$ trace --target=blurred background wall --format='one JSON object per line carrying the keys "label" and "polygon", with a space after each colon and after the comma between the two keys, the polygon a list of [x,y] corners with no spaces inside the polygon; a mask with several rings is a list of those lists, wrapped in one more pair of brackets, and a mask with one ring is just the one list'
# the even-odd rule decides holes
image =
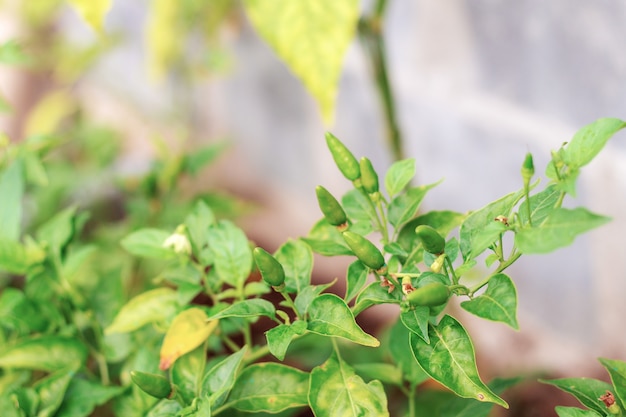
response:
{"label": "blurred background wall", "polygon": [[[388,64],[407,156],[416,158],[418,182],[425,184],[445,179],[423,202],[424,209],[452,209],[464,212],[476,209],[522,186],[519,171],[525,152],[533,152],[538,174],[542,174],[550,155],[578,129],[600,117],[626,118],[626,3],[606,0],[595,1],[569,0],[507,2],[499,0],[391,1],[383,30],[388,46]],[[156,128],[167,134],[172,118],[187,118],[197,143],[227,138],[234,146],[207,176],[206,183],[216,183],[260,202],[265,208],[242,220],[253,236],[262,236],[275,248],[287,238],[302,236],[320,216],[313,189],[319,183],[338,195],[350,186],[338,173],[325,147],[324,132],[330,129],[358,156],[368,156],[380,173],[393,162],[384,140],[384,126],[370,71],[361,45],[355,40],[347,54],[341,79],[334,125],[325,126],[314,102],[298,81],[251,28],[243,11],[236,13],[220,31],[220,51],[226,62],[224,70],[197,79],[190,85],[172,77],[158,84],[148,78],[144,37],[147,0],[127,2],[115,1],[106,23],[106,30],[119,38],[78,81],[73,90],[94,117],[128,132],[125,157],[119,161],[119,170],[142,170],[152,156],[148,133]],[[593,163],[583,170],[577,199],[570,205],[582,205],[614,218],[612,223],[577,239],[574,245],[549,255],[524,257],[510,270],[519,290],[521,333],[517,334],[500,324],[468,322],[479,352],[486,353],[496,366],[533,367],[565,371],[575,366],[593,366],[595,357],[601,355],[624,359],[626,296],[626,135],[621,131]],[[17,105],[15,114],[0,118],[0,128],[18,137],[20,115],[28,110],[28,98],[38,96],[33,90],[47,85],[31,74],[1,69],[0,88]],[[72,42],[86,46],[98,38],[70,9],[60,13],[54,27]],[[14,22],[15,2],[5,0],[0,25],[0,41],[22,35],[29,28]],[[329,263],[322,274],[343,275],[337,264]],[[505,345],[515,348],[514,354],[500,357]]]}

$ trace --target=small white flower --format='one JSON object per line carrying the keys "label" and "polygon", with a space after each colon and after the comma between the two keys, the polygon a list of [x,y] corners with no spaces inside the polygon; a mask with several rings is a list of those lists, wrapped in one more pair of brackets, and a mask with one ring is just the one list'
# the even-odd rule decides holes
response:
{"label": "small white flower", "polygon": [[192,250],[191,245],[185,233],[185,225],[181,225],[177,227],[176,231],[165,240],[162,246],[166,248],[172,248],[176,253],[181,254],[185,254],[190,255]]}

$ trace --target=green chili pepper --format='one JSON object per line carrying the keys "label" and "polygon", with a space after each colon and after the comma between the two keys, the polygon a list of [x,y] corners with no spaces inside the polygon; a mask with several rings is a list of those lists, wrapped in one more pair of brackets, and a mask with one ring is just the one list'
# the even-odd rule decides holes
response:
{"label": "green chili pepper", "polygon": [[415,230],[417,236],[419,240],[420,240],[425,251],[432,254],[439,255],[443,253],[445,249],[445,240],[435,229],[430,226],[426,225],[419,225]]}
{"label": "green chili pepper", "polygon": [[372,165],[371,161],[366,157],[362,157],[360,161],[361,183],[364,189],[367,193],[372,194],[379,191],[379,181],[378,176]]}
{"label": "green chili pepper", "polygon": [[253,257],[264,281],[268,284],[274,287],[279,287],[284,283],[285,275],[283,267],[273,256],[263,249],[257,246],[253,251]]}
{"label": "green chili pepper", "polygon": [[139,371],[131,371],[130,374],[132,381],[141,389],[148,394],[157,398],[167,398],[171,397],[173,390],[171,385],[168,379],[161,375]]}
{"label": "green chili pepper", "polygon": [[374,270],[380,270],[385,264],[385,260],[379,249],[371,242],[367,239],[360,235],[346,230],[343,234],[343,238],[360,261],[368,267]]}
{"label": "green chili pepper", "polygon": [[533,160],[532,155],[531,153],[527,153],[524,161],[522,166],[521,173],[525,184],[528,184],[535,173]]}
{"label": "green chili pepper", "polygon": [[331,133],[327,131],[326,138],[327,145],[336,164],[339,169],[346,178],[351,181],[354,181],[360,177],[360,173],[359,164],[355,157],[341,141]]}
{"label": "green chili pepper", "polygon": [[411,292],[406,296],[410,304],[416,306],[422,306],[435,307],[444,304],[448,299],[450,295],[450,290],[445,284],[437,282],[431,282]]}
{"label": "green chili pepper", "polygon": [[347,217],[345,211],[335,197],[326,189],[321,185],[316,187],[316,193],[319,206],[329,224],[336,226],[344,225],[347,221]]}

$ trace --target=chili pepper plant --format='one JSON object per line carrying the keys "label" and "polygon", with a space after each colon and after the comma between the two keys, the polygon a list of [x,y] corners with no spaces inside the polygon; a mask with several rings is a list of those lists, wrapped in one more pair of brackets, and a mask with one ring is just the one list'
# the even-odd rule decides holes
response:
{"label": "chili pepper plant", "polygon": [[[317,416],[487,416],[493,406],[509,407],[501,395],[516,379],[483,380],[478,373],[472,341],[462,323],[445,308],[453,300],[473,315],[518,329],[516,286],[506,269],[524,254],[547,253],[571,244],[575,237],[610,220],[583,207],[563,208],[564,199],[575,194],[578,174],[626,122],[606,118],[587,125],[553,154],[545,170],[546,183],[538,180],[530,153],[521,164],[520,188],[468,214],[444,209],[424,212],[419,205],[438,183],[414,186],[415,159],[395,161],[383,175],[376,172],[367,157],[359,160],[330,132],[325,140],[339,170],[354,187],[338,199],[321,184],[315,191],[322,216],[304,237],[289,240],[272,253],[254,244],[234,221],[219,216],[208,199],[192,200],[174,226],[165,229],[159,222],[135,224],[118,243],[133,259],[129,268],[102,269],[88,260],[95,251],[98,263],[117,254],[87,232],[87,213],[72,206],[35,225],[25,234],[21,229],[22,197],[45,167],[31,143],[3,148],[0,182],[0,268],[6,273],[0,303],[0,407],[4,416],[88,416],[103,410],[115,416],[178,416],[295,415],[308,411]],[[583,379],[546,381],[576,395],[589,410],[558,407],[559,416],[622,415],[626,401],[626,362],[602,359],[615,385]],[[367,334],[360,325],[363,312],[381,303],[396,306],[398,317],[382,334]],[[313,254],[353,258],[343,276],[312,283]],[[425,382],[433,379],[447,389],[427,400]],[[138,271],[153,278],[142,285],[122,279]]]}

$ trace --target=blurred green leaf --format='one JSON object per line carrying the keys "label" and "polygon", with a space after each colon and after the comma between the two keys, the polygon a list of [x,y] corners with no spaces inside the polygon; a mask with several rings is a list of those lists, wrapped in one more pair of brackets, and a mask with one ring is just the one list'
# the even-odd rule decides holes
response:
{"label": "blurred green leaf", "polygon": [[285,274],[285,285],[287,290],[291,292],[300,292],[306,287],[310,285],[311,274],[313,266],[313,255],[311,249],[307,244],[300,240],[294,240],[290,239],[284,244],[279,247],[275,254],[275,258],[283,267]]}
{"label": "blurred green leaf", "polygon": [[167,259],[175,256],[175,252],[163,246],[163,245],[170,235],[170,233],[162,230],[150,228],[144,228],[136,231],[127,236],[120,242],[123,248],[127,250],[130,253],[136,256],[157,259]]}
{"label": "blurred green leaf", "polygon": [[601,118],[577,131],[573,138],[564,148],[562,156],[565,163],[573,169],[579,168],[591,162],[602,149],[610,138],[617,132],[626,126],[626,122],[622,120],[614,118]]}
{"label": "blurred green leaf", "polygon": [[202,393],[209,396],[209,402],[212,407],[217,407],[221,406],[235,383],[242,360],[247,351],[247,346],[245,346],[237,352],[232,354],[209,369],[202,381]]}
{"label": "blurred green leaf", "polygon": [[222,282],[229,284],[237,288],[243,286],[252,269],[252,252],[247,238],[243,231],[237,227],[232,222],[223,220],[218,223],[209,226],[207,237],[213,256],[214,266],[218,276]]}
{"label": "blurred green leaf", "polygon": [[39,397],[39,405],[37,415],[39,417],[51,417],[56,415],[56,412],[61,405],[69,384],[73,376],[74,371],[60,370],[40,380],[33,386]]}
{"label": "blurred green leaf", "polygon": [[540,379],[539,381],[546,384],[552,385],[572,395],[580,401],[584,406],[596,411],[602,415],[605,415],[606,407],[599,398],[608,391],[612,391],[612,386],[606,382],[591,378],[560,378],[562,379],[546,380]]}
{"label": "blurred green leaf", "polygon": [[626,406],[626,362],[618,360],[609,359],[605,358],[599,358],[600,363],[605,367],[609,374],[612,382],[615,389],[615,394],[619,401],[621,402],[622,406]]}
{"label": "blurred green leaf", "polygon": [[375,417],[390,416],[387,407],[387,399],[382,385],[379,380],[374,380],[367,384],[355,373],[354,369],[334,354],[322,365],[315,368],[311,371],[308,396],[310,406],[316,417],[352,416],[357,417]]}
{"label": "blurred green leaf", "polygon": [[20,238],[22,215],[22,200],[24,193],[24,178],[22,162],[18,159],[8,166],[4,171],[0,173],[0,195],[2,199],[2,204],[0,204],[0,238],[8,240],[16,241]]}
{"label": "blurred green leaf", "polygon": [[57,413],[58,416],[69,417],[86,417],[92,415],[93,410],[98,406],[102,405],[114,397],[122,393],[127,388],[119,386],[106,386],[99,383],[79,378],[72,378],[62,403]]}
{"label": "blurred green leaf", "polygon": [[556,412],[559,417],[602,417],[602,415],[592,410],[585,410],[573,407],[556,406],[555,409]]}
{"label": "blurred green leaf", "polygon": [[290,408],[307,405],[308,379],[308,374],[297,369],[281,364],[268,362],[250,365],[243,370],[235,382],[228,399],[228,405],[238,410],[248,412],[266,412],[275,413]]}
{"label": "blurred green leaf", "polygon": [[87,357],[87,350],[84,344],[77,339],[65,336],[57,335],[49,335],[30,338],[22,340],[3,349],[0,355],[0,367],[5,368],[27,369],[49,371],[55,371],[66,368],[78,369],[85,361]]}
{"label": "blurred green leaf", "polygon": [[570,245],[578,235],[600,226],[610,221],[610,218],[592,213],[583,207],[573,209],[559,208],[552,211],[541,225],[530,227],[525,227],[518,230],[515,236],[515,243],[520,252],[527,254],[536,254],[547,253],[562,247]]}
{"label": "blurred green leaf", "polygon": [[104,330],[105,334],[132,332],[149,323],[160,322],[166,321],[175,315],[179,307],[179,301],[177,292],[169,288],[158,288],[141,293],[126,303],[118,313],[111,324]]}
{"label": "blurred green leaf", "polygon": [[395,162],[390,166],[385,175],[385,187],[390,198],[392,198],[397,194],[398,194],[408,185],[415,175],[415,159],[412,158],[407,159]]}

